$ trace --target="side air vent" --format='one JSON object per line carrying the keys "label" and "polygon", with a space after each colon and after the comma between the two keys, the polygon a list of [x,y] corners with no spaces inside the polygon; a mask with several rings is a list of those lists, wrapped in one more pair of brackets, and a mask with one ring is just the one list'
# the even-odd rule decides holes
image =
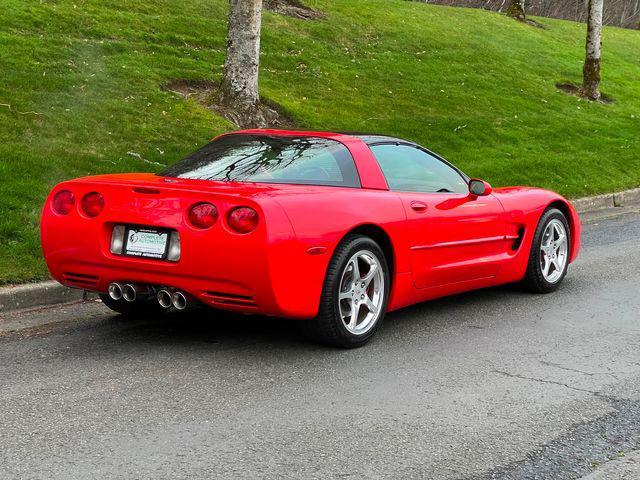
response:
{"label": "side air vent", "polygon": [[81,273],[71,272],[63,272],[63,278],[67,283],[73,284],[82,288],[89,288],[96,287],[99,281],[99,277],[91,275]]}
{"label": "side air vent", "polygon": [[513,250],[516,251],[519,249],[522,243],[524,236],[525,232],[525,228],[521,227],[518,231],[518,235],[513,244],[512,247]]}
{"label": "side air vent", "polygon": [[215,305],[215,303],[223,305],[238,306],[246,307],[251,308],[256,308],[257,306],[253,298],[254,297],[241,295],[227,293],[210,291],[203,291],[203,294],[211,300]]}

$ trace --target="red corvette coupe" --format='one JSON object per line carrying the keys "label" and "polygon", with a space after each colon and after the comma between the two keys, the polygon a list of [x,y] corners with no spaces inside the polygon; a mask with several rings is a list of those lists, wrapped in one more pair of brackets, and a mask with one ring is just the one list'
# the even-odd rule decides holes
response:
{"label": "red corvette coupe", "polygon": [[474,289],[521,281],[535,292],[549,292],[558,288],[580,247],[580,220],[569,202],[553,192],[535,188],[515,187],[493,189],[487,182],[470,178],[438,155],[414,143],[389,136],[269,130],[246,130],[220,136],[159,174],[100,175],[63,182],[52,190],[43,209],[41,229],[43,252],[52,276],[64,285],[98,292],[106,306],[120,313],[138,313],[152,309],[185,309],[191,302],[239,312],[307,319],[322,342],[352,348],[366,343],[380,325],[386,312],[438,297]]}

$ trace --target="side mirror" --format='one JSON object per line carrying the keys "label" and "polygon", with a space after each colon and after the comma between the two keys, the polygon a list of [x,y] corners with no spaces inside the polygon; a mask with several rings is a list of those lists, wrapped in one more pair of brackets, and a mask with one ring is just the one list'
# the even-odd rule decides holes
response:
{"label": "side mirror", "polygon": [[491,185],[487,182],[480,179],[471,179],[469,182],[469,190],[470,194],[477,196],[486,196],[492,194],[492,189]]}

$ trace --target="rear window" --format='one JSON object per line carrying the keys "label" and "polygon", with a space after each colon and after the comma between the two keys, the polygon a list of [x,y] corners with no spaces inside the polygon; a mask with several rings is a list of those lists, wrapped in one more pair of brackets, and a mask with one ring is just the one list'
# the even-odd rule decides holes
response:
{"label": "rear window", "polygon": [[314,185],[353,187],[359,187],[360,183],[354,161],[348,149],[342,143],[329,139],[310,137],[254,135],[234,135],[223,136],[211,142],[187,157],[159,173],[159,175],[169,177],[225,181]]}

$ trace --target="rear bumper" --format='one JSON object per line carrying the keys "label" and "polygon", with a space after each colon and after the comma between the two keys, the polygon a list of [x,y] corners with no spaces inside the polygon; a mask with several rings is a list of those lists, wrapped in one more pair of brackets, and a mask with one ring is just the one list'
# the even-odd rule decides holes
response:
{"label": "rear bumper", "polygon": [[[290,223],[281,207],[273,199],[265,198],[258,200],[211,197],[199,193],[196,198],[157,198],[148,201],[134,198],[118,208],[107,208],[115,202],[107,187],[101,187],[105,200],[105,209],[98,217],[88,218],[76,209],[64,216],[53,212],[48,198],[43,209],[41,224],[41,241],[45,260],[53,278],[64,285],[106,294],[110,282],[127,282],[175,288],[181,290],[209,306],[226,310],[302,319],[314,317],[317,313],[324,274],[329,255],[309,255],[296,238]],[[174,229],[180,233],[181,255],[179,262],[173,262],[115,255],[108,250],[113,224],[133,224]],[[249,205],[259,211],[261,222],[257,230],[245,235],[236,234],[226,226],[223,213],[237,204]],[[211,229],[199,230],[192,227],[184,220],[184,213],[195,200],[215,202],[222,213],[218,221]],[[52,194],[63,188],[73,189],[76,199],[97,187],[68,181],[55,188]]]}
{"label": "rear bumper", "polygon": [[[250,265],[236,266],[218,264],[204,260],[192,268],[185,267],[181,260],[178,264],[128,257],[114,258],[110,255],[88,251],[86,247],[74,247],[68,244],[63,248],[45,248],[45,258],[52,276],[63,285],[106,294],[110,282],[138,283],[159,287],[171,287],[185,292],[208,306],[233,311],[303,319],[314,317],[317,313],[320,285],[293,285],[290,280],[296,276],[286,270],[294,266],[298,269],[305,262],[319,261],[315,258],[293,260],[295,248],[289,249],[288,261],[271,268],[268,259],[277,260],[277,252],[270,252],[266,249],[255,255]],[[323,271],[324,267],[309,265],[309,269]],[[45,227],[42,232],[48,232],[50,228]],[[43,238],[47,238],[47,234],[43,233]]]}
{"label": "rear bumper", "polygon": [[54,278],[64,285],[106,294],[108,286],[111,282],[138,283],[159,287],[170,287],[186,292],[203,303],[217,308],[248,313],[259,313],[271,315],[281,315],[285,314],[275,301],[275,296],[270,289],[261,289],[259,285],[268,285],[268,282],[244,283],[226,278],[218,278],[204,277],[176,272],[162,272],[137,260],[135,265],[124,266],[116,264],[81,261],[61,255],[48,256],[47,262]]}

